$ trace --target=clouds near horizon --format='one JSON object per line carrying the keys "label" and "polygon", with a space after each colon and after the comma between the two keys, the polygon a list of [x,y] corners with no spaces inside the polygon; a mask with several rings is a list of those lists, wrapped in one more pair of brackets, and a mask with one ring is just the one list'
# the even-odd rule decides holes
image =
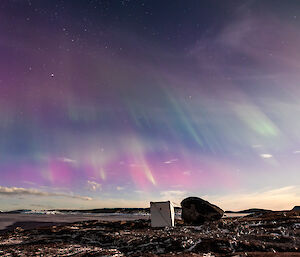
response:
{"label": "clouds near horizon", "polygon": [[93,198],[89,197],[77,195],[63,193],[51,192],[41,191],[37,189],[29,188],[9,187],[0,186],[0,195],[11,196],[17,196],[15,195],[25,196],[29,195],[33,196],[52,197],[58,197],[71,198],[78,199],[86,201],[91,201],[92,199]]}

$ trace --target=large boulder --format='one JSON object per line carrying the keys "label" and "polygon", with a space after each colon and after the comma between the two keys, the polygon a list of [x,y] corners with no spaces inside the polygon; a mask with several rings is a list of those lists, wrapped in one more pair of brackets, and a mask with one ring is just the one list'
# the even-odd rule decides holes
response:
{"label": "large boulder", "polygon": [[223,215],[224,211],[218,207],[210,203],[209,202],[197,197],[188,197],[181,202],[182,212],[182,218],[185,223],[195,225],[200,225],[204,223],[206,221],[212,221],[221,219]]}
{"label": "large boulder", "polygon": [[291,210],[294,211],[300,212],[300,206],[296,206]]}

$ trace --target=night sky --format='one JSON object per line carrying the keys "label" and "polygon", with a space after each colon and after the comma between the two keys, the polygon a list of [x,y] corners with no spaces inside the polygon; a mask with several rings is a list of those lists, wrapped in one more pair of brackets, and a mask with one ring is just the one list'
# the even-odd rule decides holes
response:
{"label": "night sky", "polygon": [[128,207],[147,207],[150,200],[170,200],[178,204],[185,196],[200,196],[224,208],[235,210],[254,207],[278,209],[288,209],[300,204],[300,3],[296,0],[247,0],[243,1],[191,0],[187,1],[167,0],[110,0],[1,0],[0,5],[0,210],[21,209]]}

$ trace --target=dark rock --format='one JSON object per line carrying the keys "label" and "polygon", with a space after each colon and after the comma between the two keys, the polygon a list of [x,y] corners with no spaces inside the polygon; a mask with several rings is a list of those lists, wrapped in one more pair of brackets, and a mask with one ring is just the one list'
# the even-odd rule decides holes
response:
{"label": "dark rock", "polygon": [[197,197],[188,197],[181,202],[182,210],[182,219],[183,219],[185,223],[189,224],[198,225],[202,224],[206,221],[212,221],[221,219],[223,215],[224,211],[218,207],[210,203],[209,202]]}
{"label": "dark rock", "polygon": [[296,206],[291,210],[294,211],[300,211],[300,206]]}

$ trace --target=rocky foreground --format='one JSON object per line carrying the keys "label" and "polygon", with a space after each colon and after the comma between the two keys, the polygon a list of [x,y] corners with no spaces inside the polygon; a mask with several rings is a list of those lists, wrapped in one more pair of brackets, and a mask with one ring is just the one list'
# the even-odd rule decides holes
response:
{"label": "rocky foreground", "polygon": [[182,221],[178,220],[175,228],[151,229],[149,220],[123,221],[110,222],[106,221],[84,221],[70,224],[51,226],[25,230],[19,227],[0,235],[0,256],[207,256],[296,256],[300,256],[300,217],[299,212],[271,212],[267,213],[239,218],[226,218],[199,226],[183,226]]}

